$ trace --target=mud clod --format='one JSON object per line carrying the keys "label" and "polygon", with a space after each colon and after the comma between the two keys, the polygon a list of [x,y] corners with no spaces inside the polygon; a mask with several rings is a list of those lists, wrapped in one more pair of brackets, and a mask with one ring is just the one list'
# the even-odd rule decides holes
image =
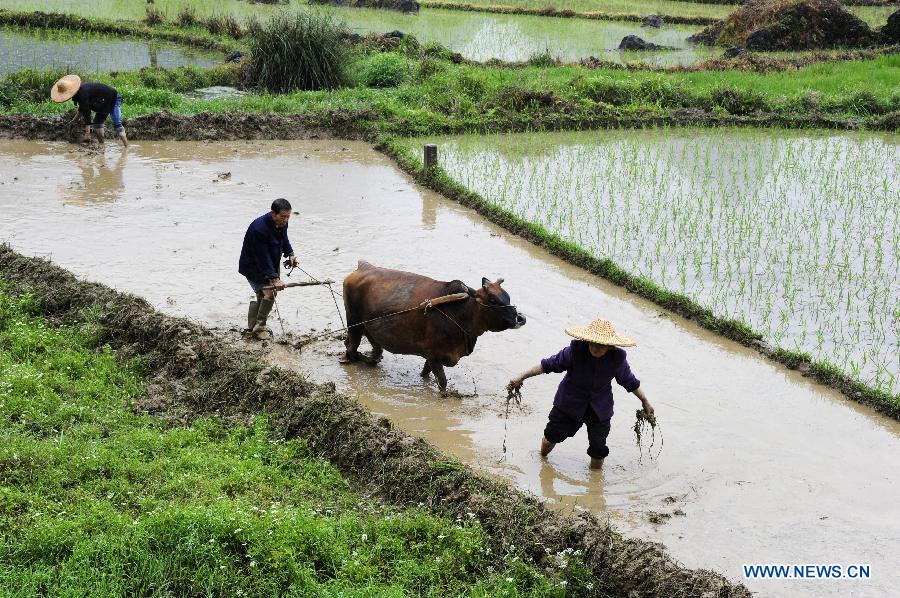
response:
{"label": "mud clod", "polygon": [[750,0],[725,18],[690,37],[689,41],[711,45],[742,46],[755,50],[782,51],[815,50],[833,48],[863,48],[872,47],[886,43],[881,34],[871,29],[866,23],[849,11],[838,0]]}

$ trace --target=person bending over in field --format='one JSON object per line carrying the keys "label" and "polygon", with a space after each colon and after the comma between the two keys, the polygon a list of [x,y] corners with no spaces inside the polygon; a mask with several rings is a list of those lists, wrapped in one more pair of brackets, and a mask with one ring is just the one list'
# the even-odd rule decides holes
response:
{"label": "person bending over in field", "polygon": [[613,411],[612,379],[639,399],[647,416],[653,416],[654,410],[640,386],[640,382],[631,371],[626,358],[626,351],[620,348],[637,345],[632,339],[618,334],[608,320],[596,319],[588,326],[566,328],[565,332],[576,339],[554,356],[543,359],[540,363],[510,381],[506,387],[510,390],[520,389],[526,378],[551,372],[566,373],[559,385],[540,446],[540,455],[545,458],[557,443],[575,435],[582,425],[586,425],[589,443],[590,468],[599,470],[609,452],[606,442],[610,430]]}
{"label": "person bending over in field", "polygon": [[[105,131],[105,122],[111,113],[113,124],[118,136],[124,146],[128,145],[127,137],[121,118],[122,98],[115,89],[102,83],[93,82],[84,84],[77,75],[66,75],[56,82],[51,90],[51,99],[58,103],[63,103],[71,99],[83,117],[84,125],[84,132],[83,141],[90,142],[92,129],[100,144],[104,141]],[[92,121],[91,115],[93,111],[95,114]]]}

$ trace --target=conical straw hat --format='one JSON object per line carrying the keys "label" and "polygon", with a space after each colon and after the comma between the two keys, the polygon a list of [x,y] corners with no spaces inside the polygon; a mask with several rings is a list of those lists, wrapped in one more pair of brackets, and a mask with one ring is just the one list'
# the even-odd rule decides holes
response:
{"label": "conical straw hat", "polygon": [[569,327],[565,329],[566,333],[574,338],[597,344],[625,347],[635,346],[636,342],[631,338],[618,334],[608,320],[602,319],[596,319],[588,326]]}
{"label": "conical straw hat", "polygon": [[72,98],[79,90],[81,83],[80,77],[76,75],[66,75],[57,81],[51,89],[51,99],[55,102],[60,103],[65,102]]}

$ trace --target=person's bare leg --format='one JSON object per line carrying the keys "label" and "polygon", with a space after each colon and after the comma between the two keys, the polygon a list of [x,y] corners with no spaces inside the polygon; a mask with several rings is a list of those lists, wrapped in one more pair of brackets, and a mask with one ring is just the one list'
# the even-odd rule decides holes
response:
{"label": "person's bare leg", "polygon": [[596,470],[602,469],[604,461],[604,458],[594,458],[592,457],[590,461],[590,468]]}
{"label": "person's bare leg", "polygon": [[546,437],[542,437],[540,449],[540,455],[545,458],[553,449],[555,447],[555,443],[550,442]]}

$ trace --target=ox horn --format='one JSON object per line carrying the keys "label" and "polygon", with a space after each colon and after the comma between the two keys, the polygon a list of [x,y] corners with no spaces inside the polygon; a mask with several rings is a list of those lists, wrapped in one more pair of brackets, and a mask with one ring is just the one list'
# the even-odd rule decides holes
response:
{"label": "ox horn", "polygon": [[500,277],[502,278],[498,278],[495,284],[500,285],[504,282],[504,278]]}

